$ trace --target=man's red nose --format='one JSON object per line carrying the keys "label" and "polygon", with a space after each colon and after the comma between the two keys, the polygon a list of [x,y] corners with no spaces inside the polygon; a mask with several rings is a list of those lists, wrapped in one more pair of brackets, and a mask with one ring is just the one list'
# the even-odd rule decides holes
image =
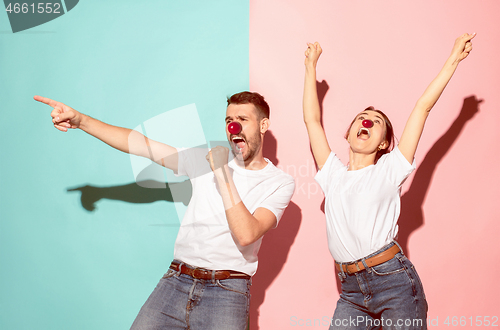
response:
{"label": "man's red nose", "polygon": [[240,123],[235,121],[228,124],[228,132],[233,135],[239,134],[241,132],[242,128]]}

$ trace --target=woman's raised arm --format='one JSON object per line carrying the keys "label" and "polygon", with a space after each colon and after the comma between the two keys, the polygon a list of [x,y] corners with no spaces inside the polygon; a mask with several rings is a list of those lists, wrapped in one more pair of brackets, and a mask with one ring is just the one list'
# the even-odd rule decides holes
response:
{"label": "woman's raised arm", "polygon": [[318,42],[313,43],[315,44],[308,43],[308,47],[305,53],[305,76],[303,100],[303,112],[304,120],[308,133],[313,155],[319,169],[324,165],[331,151],[323,128],[321,124],[321,115],[319,102],[317,93],[316,80],[316,66],[318,59],[322,52],[322,50]]}
{"label": "woman's raised arm", "polygon": [[475,37],[476,33],[472,34],[465,33],[456,40],[450,56],[439,73],[426,89],[417,102],[407,122],[398,146],[400,150],[407,160],[412,163],[427,117],[453,75],[460,62],[467,57],[472,49],[471,39]]}

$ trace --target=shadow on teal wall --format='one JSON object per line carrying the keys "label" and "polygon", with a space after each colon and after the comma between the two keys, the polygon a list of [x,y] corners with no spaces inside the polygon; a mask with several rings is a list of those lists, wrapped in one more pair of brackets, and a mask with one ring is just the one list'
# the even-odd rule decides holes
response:
{"label": "shadow on teal wall", "polygon": [[[132,128],[166,111],[195,103],[207,141],[224,139],[224,114],[227,96],[249,88],[248,59],[248,1],[147,1],[116,0],[110,1],[84,0],[64,16],[28,30],[13,34],[5,12],[0,13],[0,98],[2,102],[0,184],[0,329],[127,329],[170,262],[179,221],[175,207],[169,200],[168,191],[142,188],[134,183],[130,157],[79,131],[59,132],[52,127],[49,114],[52,108],[33,101],[33,95],[42,95],[65,103],[86,114],[112,124]],[[100,188],[101,198],[84,204],[79,192],[69,190],[92,186]]]}

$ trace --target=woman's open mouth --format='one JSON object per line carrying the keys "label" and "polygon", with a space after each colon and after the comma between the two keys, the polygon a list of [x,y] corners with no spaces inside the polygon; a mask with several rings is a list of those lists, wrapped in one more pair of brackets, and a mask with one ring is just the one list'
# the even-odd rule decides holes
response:
{"label": "woman's open mouth", "polygon": [[358,132],[357,135],[358,139],[360,137],[365,139],[369,139],[371,137],[371,133],[370,133],[369,129],[365,128],[366,127],[361,127]]}

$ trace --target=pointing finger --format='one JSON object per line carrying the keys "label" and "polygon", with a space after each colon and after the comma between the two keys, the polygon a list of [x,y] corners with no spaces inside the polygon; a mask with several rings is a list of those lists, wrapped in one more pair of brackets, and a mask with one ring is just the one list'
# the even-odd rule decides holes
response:
{"label": "pointing finger", "polygon": [[59,106],[59,102],[53,100],[48,98],[37,95],[35,95],[34,98],[37,101],[46,104],[55,108],[58,104]]}

